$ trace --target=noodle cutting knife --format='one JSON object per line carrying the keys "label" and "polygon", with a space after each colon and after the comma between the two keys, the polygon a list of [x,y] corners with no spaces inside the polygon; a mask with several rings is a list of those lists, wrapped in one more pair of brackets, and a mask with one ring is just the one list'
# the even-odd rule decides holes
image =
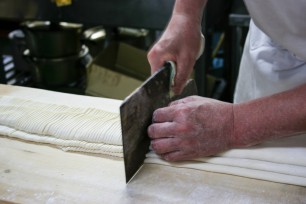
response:
{"label": "noodle cutting knife", "polygon": [[159,108],[167,106],[172,101],[192,95],[197,95],[197,89],[194,80],[189,80],[186,85],[181,95],[172,97],[171,88],[175,73],[175,63],[171,62],[165,62],[165,65],[157,72],[150,77],[137,89],[124,100],[120,107],[120,112],[122,135],[124,159],[126,180],[127,184],[141,167],[149,150],[150,142],[150,138],[148,137],[147,130],[148,126],[152,123],[152,116],[154,111]]}

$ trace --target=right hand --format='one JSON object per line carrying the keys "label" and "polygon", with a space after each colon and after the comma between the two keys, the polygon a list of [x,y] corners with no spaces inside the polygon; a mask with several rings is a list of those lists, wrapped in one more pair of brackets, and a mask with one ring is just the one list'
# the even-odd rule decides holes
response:
{"label": "right hand", "polygon": [[166,61],[172,61],[176,63],[176,75],[174,81],[175,83],[172,89],[175,94],[180,94],[184,87],[186,82],[192,73],[195,62],[198,56],[201,45],[201,26],[199,23],[191,21],[187,16],[176,14],[178,15],[173,15],[166,29],[161,37],[148,53],[148,60],[150,64],[152,74],[162,67]]}

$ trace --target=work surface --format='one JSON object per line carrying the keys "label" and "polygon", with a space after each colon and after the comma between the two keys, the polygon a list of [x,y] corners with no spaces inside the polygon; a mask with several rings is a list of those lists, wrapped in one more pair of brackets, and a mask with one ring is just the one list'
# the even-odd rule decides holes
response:
{"label": "work surface", "polygon": [[[306,187],[288,185],[253,179],[192,169],[171,167],[155,164],[145,164],[138,174],[133,178],[129,184],[125,184],[124,166],[122,158],[107,157],[98,155],[65,152],[57,148],[43,144],[38,144],[5,137],[0,135],[0,201],[5,201],[17,203],[306,203]],[[117,110],[120,101],[77,96],[18,87],[9,87],[0,85],[0,94],[32,99],[42,102],[50,102],[58,104],[68,104],[73,107],[79,107],[80,105],[96,107],[107,110]]]}
{"label": "work surface", "polygon": [[175,203],[266,203],[306,203],[306,188],[297,186],[276,183],[228,175],[212,173],[198,170],[175,168],[161,165],[145,164],[129,184],[125,184],[123,160],[82,154],[65,152],[49,146],[36,144],[0,137],[0,200],[19,203]]}

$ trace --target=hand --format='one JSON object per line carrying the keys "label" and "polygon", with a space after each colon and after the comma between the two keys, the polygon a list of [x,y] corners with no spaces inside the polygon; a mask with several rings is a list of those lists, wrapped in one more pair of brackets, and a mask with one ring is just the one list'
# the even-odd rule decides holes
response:
{"label": "hand", "polygon": [[201,27],[199,23],[190,20],[187,16],[181,15],[173,15],[165,31],[159,40],[152,48],[148,54],[148,60],[150,64],[152,73],[156,72],[167,61],[172,61],[176,62],[177,67],[175,79],[174,78],[175,83],[172,89],[175,94],[179,94],[181,93],[186,82],[190,76],[192,72],[195,62],[198,56],[201,45]]}
{"label": "hand", "polygon": [[184,160],[213,155],[228,149],[230,148],[230,141],[233,134],[233,104],[223,102],[212,99],[196,96],[192,96],[180,100],[174,101],[167,107],[156,110],[153,115],[153,124],[148,127],[148,136],[152,139],[151,144],[154,151],[164,159],[170,161]]}

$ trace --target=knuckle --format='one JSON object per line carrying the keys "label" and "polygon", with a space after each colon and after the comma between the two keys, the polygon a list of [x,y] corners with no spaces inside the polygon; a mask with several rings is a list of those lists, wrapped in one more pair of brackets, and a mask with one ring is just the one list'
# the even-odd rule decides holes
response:
{"label": "knuckle", "polygon": [[156,45],[155,44],[149,52],[148,51],[147,57],[150,59],[155,57],[164,50],[157,44]]}
{"label": "knuckle", "polygon": [[177,105],[183,103],[183,99],[180,99],[178,100],[173,101],[168,105],[171,106]]}
{"label": "knuckle", "polygon": [[156,54],[157,53],[153,50],[149,51],[149,53],[147,55],[147,57],[150,64],[154,58],[154,57]]}
{"label": "knuckle", "polygon": [[192,96],[187,97],[188,101],[194,101],[200,98],[199,97],[199,96],[194,95]]}
{"label": "knuckle", "polygon": [[177,127],[176,132],[179,133],[181,134],[179,135],[185,135],[186,137],[187,133],[189,135],[191,133],[192,129],[191,125],[190,125],[186,122],[182,123],[180,123]]}
{"label": "knuckle", "polygon": [[190,112],[190,108],[189,107],[185,105],[186,106],[181,107],[179,111],[181,117],[186,117]]}
{"label": "knuckle", "polygon": [[183,139],[185,140],[181,140],[180,145],[182,150],[186,151],[190,149],[191,146],[192,148],[191,144],[192,145],[190,141],[190,139]]}
{"label": "knuckle", "polygon": [[157,47],[155,44],[150,50],[147,55],[149,57],[153,57],[156,53]]}

